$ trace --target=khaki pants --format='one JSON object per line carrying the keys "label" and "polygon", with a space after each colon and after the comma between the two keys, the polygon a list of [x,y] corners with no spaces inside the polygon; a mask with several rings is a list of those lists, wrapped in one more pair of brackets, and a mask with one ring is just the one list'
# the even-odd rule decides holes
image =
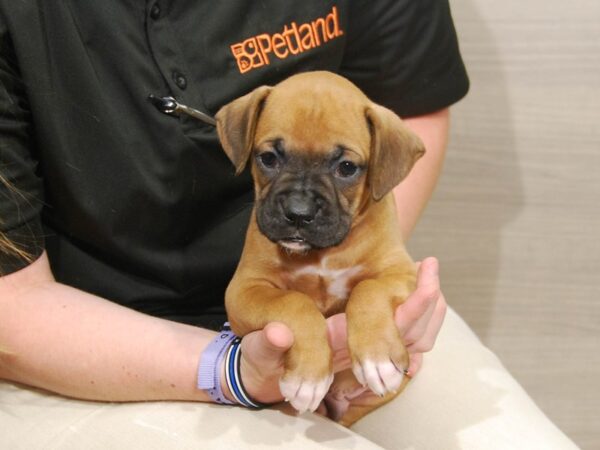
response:
{"label": "khaki pants", "polygon": [[434,350],[426,355],[422,370],[398,398],[368,415],[349,430],[317,415],[307,414],[296,417],[287,405],[259,411],[253,411],[238,407],[182,402],[157,402],[120,404],[87,402],[68,399],[0,381],[0,449],[74,449],[78,450],[99,449],[198,449],[295,448],[305,450],[314,448],[339,449],[430,449],[441,450],[464,449],[572,449],[576,447],[538,408],[492,353],[482,344],[455,312],[449,309],[445,323]]}

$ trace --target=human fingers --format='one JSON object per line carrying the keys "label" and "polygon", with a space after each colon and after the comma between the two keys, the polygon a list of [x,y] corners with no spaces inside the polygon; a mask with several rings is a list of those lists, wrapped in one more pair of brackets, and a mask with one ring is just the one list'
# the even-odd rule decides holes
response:
{"label": "human fingers", "polygon": [[422,337],[412,344],[407,347],[410,357],[409,361],[408,376],[413,377],[418,371],[422,367],[423,353],[432,350],[444,320],[447,307],[443,294],[442,294],[438,300],[435,310],[432,316],[427,329]]}
{"label": "human fingers", "polygon": [[407,376],[412,377],[418,372],[422,365],[423,355],[422,353],[410,353],[409,351],[410,355],[410,359],[409,364]]}
{"label": "human fingers", "polygon": [[442,326],[447,310],[447,304],[444,295],[440,291],[440,294],[426,327],[415,330],[414,335],[408,337],[412,340],[408,347],[409,352],[414,353],[420,352],[419,353],[431,351],[433,348]]}
{"label": "human fingers", "polygon": [[334,352],[345,349],[347,346],[347,338],[346,313],[341,313],[328,317],[326,321],[329,345]]}
{"label": "human fingers", "polygon": [[405,341],[409,344],[415,342],[419,337],[423,335],[426,329],[435,309],[435,305],[440,296],[439,273],[439,265],[436,258],[431,257],[425,259],[419,266],[417,277],[417,286],[415,291],[409,296],[405,302],[396,309],[395,316],[395,321],[397,326]]}
{"label": "human fingers", "polygon": [[351,367],[351,360],[347,344],[347,335],[346,316],[343,312],[329,317],[327,320],[328,336],[329,345],[333,351],[333,367],[334,373],[347,369]]}

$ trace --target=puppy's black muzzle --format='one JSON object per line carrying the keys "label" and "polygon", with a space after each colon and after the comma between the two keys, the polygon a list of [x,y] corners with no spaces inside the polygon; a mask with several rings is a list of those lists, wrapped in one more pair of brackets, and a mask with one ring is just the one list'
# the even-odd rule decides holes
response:
{"label": "puppy's black muzzle", "polygon": [[350,228],[350,217],[340,206],[335,189],[331,184],[325,183],[316,176],[309,179],[299,180],[283,179],[277,180],[267,197],[257,204],[257,222],[262,233],[274,242],[281,243],[290,242],[303,243],[308,248],[324,248],[337,245],[343,240]]}

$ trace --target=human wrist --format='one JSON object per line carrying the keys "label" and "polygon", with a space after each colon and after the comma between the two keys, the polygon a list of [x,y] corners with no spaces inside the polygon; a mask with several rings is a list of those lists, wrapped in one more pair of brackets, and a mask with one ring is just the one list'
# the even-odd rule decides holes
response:
{"label": "human wrist", "polygon": [[225,374],[225,356],[232,343],[236,337],[226,326],[224,329],[218,333],[201,354],[198,372],[197,387],[207,393],[213,402],[217,403],[232,404],[236,404],[229,389],[223,390],[227,386]]}
{"label": "human wrist", "polygon": [[241,377],[241,339],[231,332],[227,322],[222,329],[205,349],[201,356],[198,371],[198,388],[204,390],[214,402],[226,404],[239,404],[251,408],[261,408],[265,405],[252,399],[245,389]]}

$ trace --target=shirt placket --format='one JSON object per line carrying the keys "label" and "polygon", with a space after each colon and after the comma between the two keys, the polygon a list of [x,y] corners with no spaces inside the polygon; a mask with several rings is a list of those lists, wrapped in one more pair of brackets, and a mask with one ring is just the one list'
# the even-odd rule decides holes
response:
{"label": "shirt placket", "polygon": [[188,81],[192,79],[189,64],[185,62],[184,54],[173,31],[174,25],[169,17],[170,1],[166,0],[148,0],[146,4],[146,31],[151,52],[158,68],[170,91],[169,93],[179,102],[192,106],[200,111],[207,112],[204,102],[197,86]]}

